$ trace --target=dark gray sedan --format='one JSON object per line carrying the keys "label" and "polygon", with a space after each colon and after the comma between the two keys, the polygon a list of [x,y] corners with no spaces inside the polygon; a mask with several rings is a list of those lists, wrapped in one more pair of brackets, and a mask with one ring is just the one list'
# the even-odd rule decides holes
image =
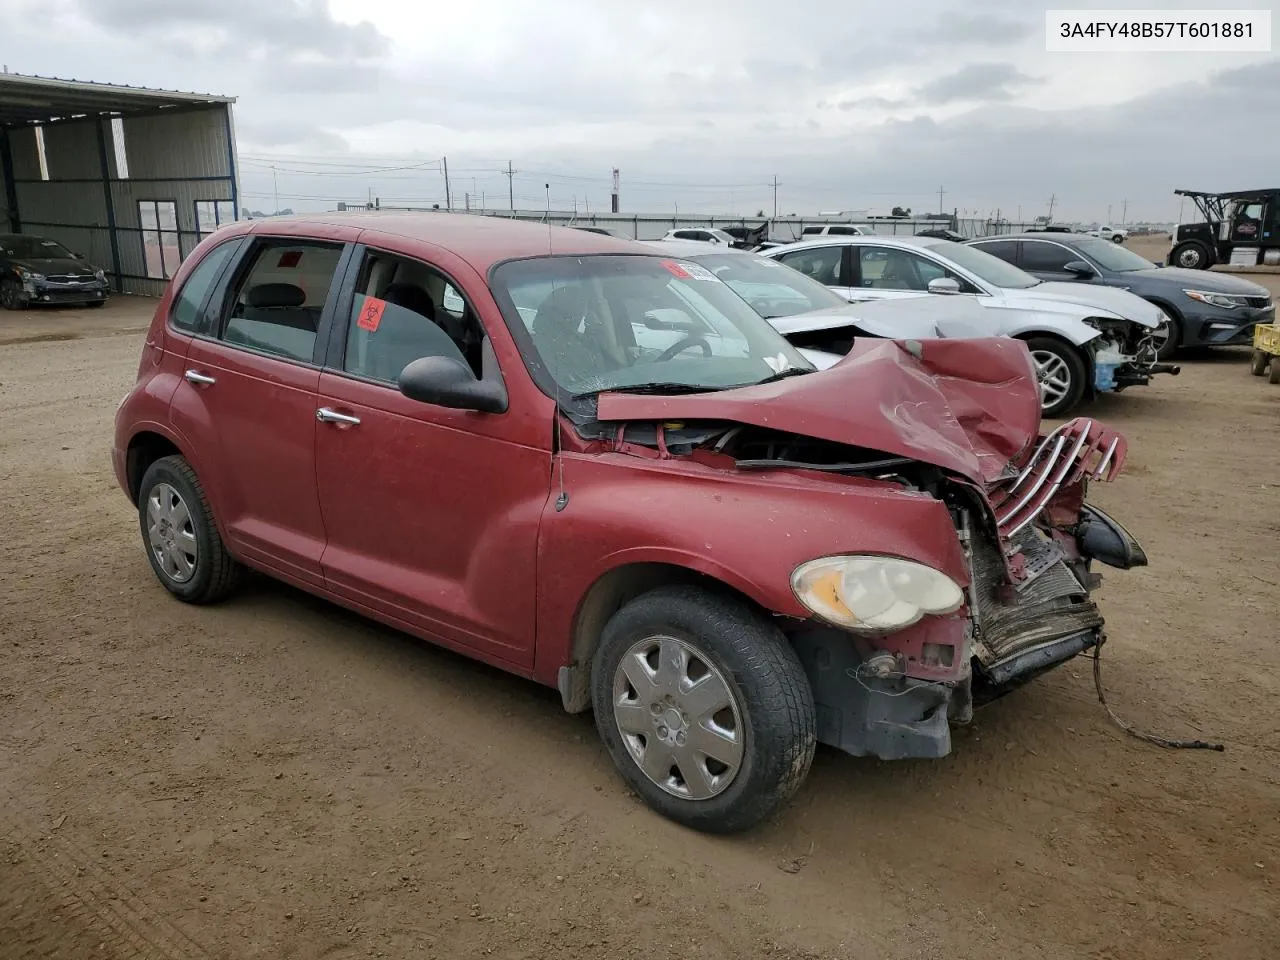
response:
{"label": "dark gray sedan", "polygon": [[1076,281],[1122,287],[1162,308],[1170,318],[1168,326],[1157,331],[1157,337],[1163,341],[1158,351],[1161,361],[1169,358],[1182,346],[1250,344],[1255,323],[1274,323],[1275,307],[1268,289],[1240,277],[1158,265],[1111,241],[1084,235],[1032,233],[974,239],[969,243],[1046,281]]}

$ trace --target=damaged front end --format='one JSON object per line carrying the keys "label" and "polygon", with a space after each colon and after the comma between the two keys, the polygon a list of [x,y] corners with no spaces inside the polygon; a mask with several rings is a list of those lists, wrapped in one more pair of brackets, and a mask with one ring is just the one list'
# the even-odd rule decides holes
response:
{"label": "damaged front end", "polygon": [[[696,397],[606,397],[601,399],[602,440],[618,453],[635,443],[661,457],[687,458],[739,472],[781,471],[828,478],[832,486],[872,484],[906,506],[923,498],[941,506],[927,526],[902,526],[904,552],[867,549],[857,511],[831,518],[844,526],[837,555],[822,554],[813,563],[831,562],[835,574],[797,581],[809,564],[796,568],[791,588],[808,618],[777,609],[777,621],[796,649],[813,687],[820,741],[855,755],[889,759],[944,756],[951,751],[950,727],[972,720],[974,706],[994,699],[1100,643],[1105,622],[1091,595],[1100,580],[1094,561],[1125,569],[1147,563],[1141,547],[1118,523],[1085,501],[1090,482],[1115,480],[1123,467],[1127,448],[1123,436],[1091,419],[1079,418],[1039,436],[1039,399],[1027,348],[1014,340],[862,343],[831,369],[778,383]],[[905,584],[918,616],[878,619],[874,611],[896,602],[895,583]],[[930,563],[924,543],[958,545],[956,564]],[[880,605],[865,603],[861,614],[846,616],[868,589],[888,590]],[[919,578],[946,569],[951,597]],[[878,563],[883,567],[869,575],[857,572]]]}
{"label": "damaged front end", "polygon": [[1158,352],[1164,338],[1169,336],[1169,329],[1164,326],[1162,336],[1157,332],[1127,320],[1092,319],[1085,322],[1099,331],[1099,335],[1086,345],[1092,364],[1093,374],[1090,386],[1094,394],[1119,392],[1131,386],[1147,385],[1157,374],[1179,375],[1179,365],[1158,361]]}
{"label": "damaged front end", "polygon": [[859,636],[810,622],[793,632],[793,640],[810,677],[819,709],[819,740],[854,754],[890,759],[945,756],[950,750],[950,726],[971,721],[974,705],[989,702],[1100,643],[1105,620],[1090,595],[1102,579],[1092,568],[1095,561],[1123,569],[1146,565],[1146,556],[1133,537],[1108,515],[1084,501],[1090,481],[1112,481],[1122,469],[1127,446],[1120,434],[1082,417],[1047,434],[1009,476],[985,486],[950,476],[931,491],[949,506],[971,575],[963,608],[946,617],[932,617],[902,632],[876,637]]}

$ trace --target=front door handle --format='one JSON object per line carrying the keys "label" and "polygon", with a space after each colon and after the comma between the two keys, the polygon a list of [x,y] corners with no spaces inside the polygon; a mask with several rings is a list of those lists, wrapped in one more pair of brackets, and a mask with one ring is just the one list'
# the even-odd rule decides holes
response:
{"label": "front door handle", "polygon": [[217,381],[214,377],[200,373],[194,369],[190,369],[185,372],[184,376],[187,381],[193,384],[212,385]]}
{"label": "front door handle", "polygon": [[334,423],[352,426],[359,425],[361,421],[358,417],[341,413],[325,406],[316,410],[316,419],[322,422]]}

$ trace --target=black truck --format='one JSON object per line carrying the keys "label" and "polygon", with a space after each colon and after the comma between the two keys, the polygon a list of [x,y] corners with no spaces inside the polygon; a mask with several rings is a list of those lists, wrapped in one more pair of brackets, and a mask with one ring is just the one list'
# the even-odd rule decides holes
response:
{"label": "black truck", "polygon": [[1179,224],[1174,232],[1171,248],[1166,261],[1167,265],[1191,269],[1207,269],[1218,263],[1241,265],[1280,264],[1280,188],[1215,193],[1178,189],[1174,194],[1192,199],[1203,218],[1201,222]]}

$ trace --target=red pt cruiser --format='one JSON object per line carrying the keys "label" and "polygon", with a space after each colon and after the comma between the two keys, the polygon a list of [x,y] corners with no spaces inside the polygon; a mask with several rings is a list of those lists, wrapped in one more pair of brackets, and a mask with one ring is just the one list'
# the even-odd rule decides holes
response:
{"label": "red pt cruiser", "polygon": [[203,604],[226,597],[248,566],[408,632],[558,688],[567,711],[590,709],[622,777],[657,811],[702,831],[744,830],[781,805],[805,779],[817,741],[878,758],[941,757],[950,751],[950,726],[970,721],[973,707],[1098,644],[1102,631],[1092,560],[1127,569],[1147,560],[1120,525],[1084,502],[1088,480],[1114,478],[1126,453],[1122,437],[1083,418],[1040,436],[1038,390],[1027,349],[1016,340],[867,341],[820,373],[710,270],[619,239],[528,223],[446,214],[363,214],[237,223],[204,240],[183,265],[154,315],[134,387],[118,408],[113,457],[118,480],[138,510],[143,547],[157,577],[178,599]]}

